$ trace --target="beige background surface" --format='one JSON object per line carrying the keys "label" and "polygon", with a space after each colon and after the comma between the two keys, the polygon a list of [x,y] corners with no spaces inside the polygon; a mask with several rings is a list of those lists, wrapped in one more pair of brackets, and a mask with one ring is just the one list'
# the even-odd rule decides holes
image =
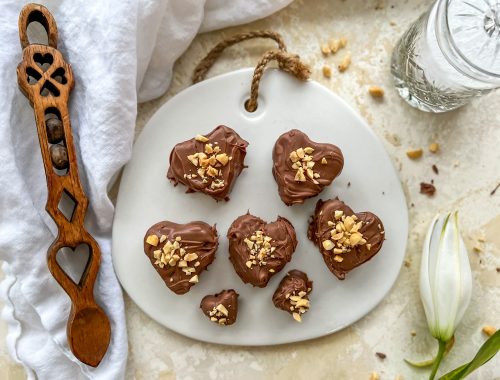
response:
{"label": "beige background surface", "polygon": [[[491,197],[490,192],[500,180],[500,115],[500,94],[493,93],[460,110],[443,115],[429,115],[410,108],[398,97],[392,86],[389,68],[392,47],[411,22],[433,1],[427,0],[387,1],[362,1],[297,0],[286,9],[266,19],[251,24],[198,36],[176,65],[172,86],[166,95],[159,99],[139,106],[137,125],[138,133],[157,109],[177,93],[188,86],[193,67],[216,42],[237,32],[267,28],[282,32],[291,51],[299,53],[313,68],[313,78],[327,86],[342,97],[361,114],[383,142],[400,173],[410,211],[410,233],[406,257],[407,262],[391,292],[375,310],[356,324],[338,333],[301,344],[261,348],[226,347],[196,342],[173,333],[151,320],[126,296],[126,308],[130,347],[126,379],[188,380],[209,379],[368,379],[372,371],[377,371],[382,379],[423,379],[429,372],[414,370],[403,362],[403,358],[423,359],[429,357],[437,347],[428,332],[417,289],[418,269],[422,240],[428,223],[436,211],[460,210],[463,229],[469,247],[474,279],[473,300],[456,334],[456,346],[444,361],[442,371],[449,370],[470,359],[485,339],[480,329],[486,324],[500,327],[500,191]],[[259,41],[242,44],[226,52],[211,72],[212,76],[241,67],[253,66],[265,49],[273,47],[272,43]],[[334,68],[343,54],[324,58],[319,51],[319,43],[342,35],[348,38],[353,61],[348,71],[340,75],[335,69],[332,79],[324,78],[320,69],[326,62]],[[5,324],[0,322],[0,379],[16,380],[25,378],[22,368],[12,362],[5,349]],[[426,151],[422,159],[412,162],[405,156],[409,148],[427,147],[430,142],[438,142],[442,149],[435,156]],[[476,379],[500,379],[500,356],[470,377]],[[435,180],[437,195],[430,199],[419,193],[419,182]],[[369,85],[380,85],[387,91],[383,102],[375,101],[366,93]],[[472,250],[480,236],[487,238],[479,253]],[[384,361],[376,357],[374,352],[383,352],[388,356]],[[439,176],[432,173],[431,164],[439,166]]]}

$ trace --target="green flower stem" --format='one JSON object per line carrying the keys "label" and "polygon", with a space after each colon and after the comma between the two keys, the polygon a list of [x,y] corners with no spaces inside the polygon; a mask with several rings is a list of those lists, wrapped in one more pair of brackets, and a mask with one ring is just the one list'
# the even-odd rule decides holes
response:
{"label": "green flower stem", "polygon": [[436,374],[441,362],[446,350],[447,342],[442,341],[438,339],[439,346],[437,355],[433,365],[432,371],[430,375],[429,380],[434,380]]}

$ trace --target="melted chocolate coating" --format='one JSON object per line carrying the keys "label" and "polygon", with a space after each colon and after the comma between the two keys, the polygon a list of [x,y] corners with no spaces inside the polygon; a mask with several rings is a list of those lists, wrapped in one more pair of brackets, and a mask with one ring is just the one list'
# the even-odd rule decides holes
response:
{"label": "melted chocolate coating", "polygon": [[[322,143],[317,143],[310,140],[308,136],[299,130],[294,129],[281,135],[276,141],[273,152],[273,175],[277,184],[280,197],[286,205],[301,204],[306,199],[316,196],[340,174],[343,168],[344,160],[341,150],[336,146],[332,144]],[[315,149],[311,155],[315,164],[312,171],[319,173],[320,177],[316,179],[317,185],[308,177],[305,182],[299,182],[295,180],[297,170],[292,167],[293,163],[290,159],[290,153],[300,148],[306,148],[307,146]],[[320,163],[323,158],[327,160],[326,164]]]}
{"label": "melted chocolate coating", "polygon": [[[286,219],[279,216],[275,222],[268,223],[257,217],[248,213],[239,217],[233,222],[228,231],[227,235],[229,242],[229,258],[237,273],[244,283],[248,283],[261,288],[266,286],[272,276],[282,270],[286,263],[290,261],[293,253],[298,243],[293,225]],[[271,245],[276,248],[272,254],[274,257],[267,256],[266,261],[266,265],[254,265],[250,269],[246,265],[251,253],[244,239],[249,238],[258,230],[262,230],[264,234],[272,238]]]}
{"label": "melted chocolate coating", "polygon": [[308,295],[312,290],[313,286],[313,282],[309,280],[307,274],[298,270],[290,270],[287,274],[280,282],[272,298],[275,307],[285,311],[291,314],[295,312],[290,309],[292,305],[289,298],[286,297],[287,293],[289,295],[297,294],[302,291],[308,294],[302,298],[309,299]]}
{"label": "melted chocolate coating", "polygon": [[227,319],[223,325],[231,325],[236,322],[238,310],[238,299],[239,295],[233,288],[228,290],[224,290],[214,295],[208,295],[203,298],[200,304],[201,311],[209,318],[211,318],[210,312],[212,312],[213,308],[220,304],[224,306],[228,312],[227,316],[221,317]]}
{"label": "melted chocolate coating", "polygon": [[[144,238],[144,250],[154,267],[170,290],[179,295],[187,293],[195,283],[189,281],[193,276],[198,275],[202,272],[213,262],[218,245],[218,235],[215,227],[200,221],[196,221],[185,224],[178,224],[168,221],[162,221],[149,228]],[[195,269],[194,274],[186,275],[179,266],[171,266],[167,264],[162,268],[155,264],[154,251],[162,249],[167,241],[174,241],[179,236],[183,239],[179,242],[181,247],[185,249],[186,253],[195,253],[199,256],[196,260],[200,263]],[[168,238],[162,243],[159,242],[156,247],[146,243],[147,236],[154,235],[160,237],[164,235]]]}
{"label": "melted chocolate coating", "polygon": [[[248,142],[244,140],[232,129],[221,124],[205,136],[210,140],[206,142],[200,142],[194,138],[180,143],[176,144],[170,154],[170,166],[168,170],[167,177],[175,186],[180,183],[188,187],[186,193],[195,192],[201,192],[206,194],[217,200],[229,200],[228,196],[231,191],[238,176],[245,167],[244,162]],[[199,152],[204,152],[206,143],[212,143],[214,147],[218,145],[221,149],[220,153],[225,153],[232,158],[227,165],[223,166],[218,165],[217,169],[221,170],[222,176],[216,178],[224,180],[224,186],[219,188],[210,188],[214,178],[207,176],[205,182],[197,173],[197,168],[187,157]],[[193,175],[197,176],[193,178],[186,178],[185,175]]]}
{"label": "melted chocolate coating", "polygon": [[[384,241],[384,227],[381,220],[374,214],[370,212],[364,212],[356,213],[348,206],[337,198],[325,201],[319,200],[317,203],[316,208],[308,229],[308,237],[319,249],[328,268],[338,279],[343,280],[348,272],[368,261],[378,253],[381,248]],[[324,249],[322,242],[330,238],[330,232],[333,228],[328,225],[328,221],[335,221],[334,215],[336,210],[341,210],[347,216],[357,215],[358,220],[363,222],[360,231],[368,244],[372,244],[369,251],[366,244],[356,246],[349,252],[342,254],[343,261],[339,262],[335,261],[333,252]]]}

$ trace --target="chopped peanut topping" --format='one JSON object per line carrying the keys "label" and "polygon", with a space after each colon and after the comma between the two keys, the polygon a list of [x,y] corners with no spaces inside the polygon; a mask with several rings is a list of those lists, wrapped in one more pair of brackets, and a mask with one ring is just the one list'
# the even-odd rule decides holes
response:
{"label": "chopped peanut topping", "polygon": [[413,159],[417,159],[423,156],[423,151],[420,147],[419,149],[409,150],[406,153],[408,157],[408,158]]}
{"label": "chopped peanut topping", "polygon": [[[330,235],[330,239],[323,240],[322,243],[323,248],[328,251],[332,251],[335,255],[333,259],[338,262],[342,262],[344,258],[340,255],[350,252],[354,247],[364,245],[366,244],[366,240],[361,232],[359,232],[364,222],[358,220],[357,215],[346,216],[342,210],[336,210],[334,213],[334,221],[328,221],[328,226],[331,227]],[[371,245],[367,244],[367,249],[371,250]]]}
{"label": "chopped peanut topping", "polygon": [[323,75],[327,78],[331,78],[332,72],[331,67],[328,65],[324,65],[322,69]]}
{"label": "chopped peanut topping", "polygon": [[497,330],[496,328],[490,325],[487,325],[482,328],[482,332],[488,336],[492,336]]}
{"label": "chopped peanut topping", "polygon": [[195,140],[205,143],[203,150],[203,152],[198,152],[187,156],[187,159],[197,168],[196,173],[184,174],[184,178],[191,179],[200,177],[203,183],[207,183],[211,180],[210,187],[212,190],[225,187],[225,182],[222,178],[222,168],[226,166],[232,158],[225,153],[220,153],[221,149],[217,144],[208,143],[209,139],[201,135],[196,135]]}
{"label": "chopped peanut topping", "polygon": [[157,246],[159,242],[159,239],[157,235],[149,235],[146,239],[146,243],[153,246]]}
{"label": "chopped peanut topping", "polygon": [[435,143],[431,143],[429,146],[429,151],[432,153],[437,153],[439,150],[439,144]]}
{"label": "chopped peanut topping", "polygon": [[[292,163],[292,168],[296,170],[295,181],[300,182],[306,182],[309,178],[315,185],[320,183],[315,179],[320,178],[320,174],[314,171],[313,169],[316,163],[313,159],[312,154],[315,148],[309,147],[302,148],[302,147],[294,151],[289,154],[289,158]],[[324,157],[323,160],[326,161]]]}
{"label": "chopped peanut topping", "polygon": [[378,86],[370,86],[368,90],[369,94],[374,98],[382,98],[384,95],[384,89]]}
{"label": "chopped peanut topping", "polygon": [[310,306],[310,302],[309,299],[305,298],[307,296],[307,292],[303,291],[298,292],[294,291],[293,293],[286,295],[286,298],[290,300],[290,311],[292,311],[292,315],[294,319],[298,322],[302,322],[301,315],[307,312]]}
{"label": "chopped peanut topping", "polygon": [[210,320],[221,325],[225,325],[226,324],[229,313],[226,307],[222,304],[218,304],[209,312]]}
{"label": "chopped peanut topping", "polygon": [[247,246],[250,252],[249,256],[249,260],[245,264],[250,270],[255,265],[263,266],[267,265],[266,259],[272,255],[276,248],[271,244],[272,238],[264,234],[261,230],[255,232],[252,236],[244,239],[244,242]]}
{"label": "chopped peanut topping", "polygon": [[[198,276],[196,275],[192,277],[190,276],[197,271],[195,268],[190,266],[194,261],[198,259],[198,255],[193,252],[187,253],[185,249],[181,245],[182,238],[178,236],[172,241],[165,236],[163,248],[153,251],[153,257],[157,260],[153,263],[161,268],[168,266],[181,268],[185,275],[191,277],[189,281],[189,282],[194,283],[198,282]],[[193,264],[196,267],[200,265],[199,261]]]}

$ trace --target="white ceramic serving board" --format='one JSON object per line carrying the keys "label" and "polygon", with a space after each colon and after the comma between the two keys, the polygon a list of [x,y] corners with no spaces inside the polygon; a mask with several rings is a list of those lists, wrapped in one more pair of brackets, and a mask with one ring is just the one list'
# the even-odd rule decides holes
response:
{"label": "white ceramic serving board", "polygon": [[[113,260],[117,275],[125,290],[143,311],[166,327],[191,338],[215,343],[239,345],[266,345],[296,342],[329,334],[350,325],[368,313],[382,300],[396,280],[404,258],[408,231],[407,206],[398,176],[382,144],[362,119],[343,100],[315,81],[301,82],[279,70],[267,70],[262,81],[257,112],[249,113],[242,106],[247,98],[253,69],[242,69],[191,86],[164,104],[147,124],[134,146],[133,156],[123,173],[116,210],[113,232]],[[250,143],[245,162],[248,166],[239,177],[227,202],[217,202],[202,193],[186,194],[184,185],[175,187],[166,180],[169,154],[176,143],[207,133],[222,123],[234,129]],[[345,281],[339,281],[329,272],[318,250],[306,237],[308,220],[318,199],[326,199],[338,196],[356,211],[370,211],[376,213],[384,223],[387,238],[381,250],[372,260],[349,273]],[[143,252],[143,237],[150,225],[164,220],[183,223],[198,219],[217,226],[221,240],[215,261],[200,277],[200,282],[184,295],[178,296],[167,288]],[[272,173],[272,148],[278,136],[293,128],[302,129],[313,141],[333,143],[342,149],[346,161],[342,174],[318,196],[298,206],[288,207],[280,200]],[[248,211],[268,221],[274,221],[278,215],[288,218],[295,227],[299,243],[291,262],[262,289],[243,284],[228,259],[227,230],[232,221]],[[299,324],[287,313],[275,308],[272,302],[273,293],[286,272],[292,269],[304,270],[314,283],[310,310]],[[199,309],[202,296],[233,288],[240,294],[238,320],[233,326],[221,327],[209,321]]]}

